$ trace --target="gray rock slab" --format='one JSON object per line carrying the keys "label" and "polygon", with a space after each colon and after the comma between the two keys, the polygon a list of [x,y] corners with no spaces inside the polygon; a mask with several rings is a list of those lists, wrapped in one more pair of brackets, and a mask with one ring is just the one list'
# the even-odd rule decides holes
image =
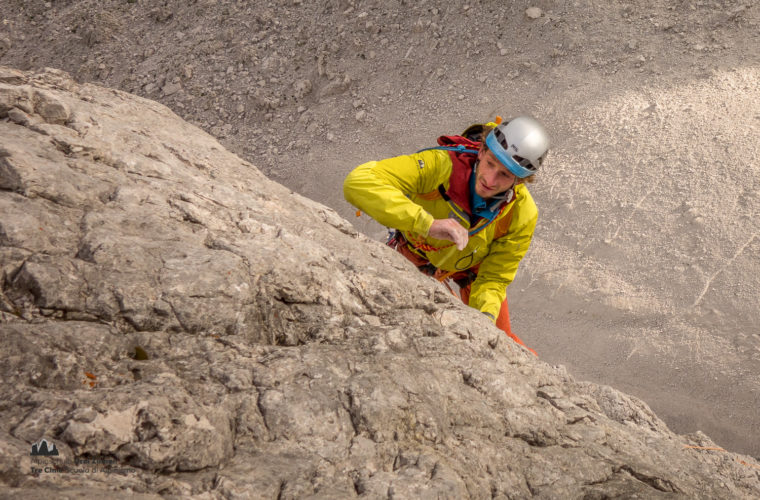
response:
{"label": "gray rock slab", "polygon": [[[0,348],[5,355],[0,370],[0,479],[10,498],[74,497],[309,498],[607,498],[614,497],[755,498],[760,495],[760,467],[753,459],[720,450],[705,434],[675,435],[642,401],[607,387],[576,381],[563,368],[542,363],[391,250],[361,235],[334,211],[290,192],[223,148],[215,139],[181,120],[162,105],[121,92],[75,82],[58,70],[31,74],[0,67]],[[43,438],[56,445],[57,457],[30,456],[31,446]],[[76,465],[95,469],[77,474]]]}

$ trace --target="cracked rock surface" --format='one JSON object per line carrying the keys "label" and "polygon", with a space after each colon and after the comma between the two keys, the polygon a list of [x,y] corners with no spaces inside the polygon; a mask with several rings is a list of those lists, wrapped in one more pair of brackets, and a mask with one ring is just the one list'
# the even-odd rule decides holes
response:
{"label": "cracked rock surface", "polygon": [[[390,250],[360,234],[333,211],[266,179],[255,167],[223,149],[215,139],[178,118],[165,106],[119,91],[75,83],[63,72],[51,70],[30,74],[0,66],[0,347],[6,356],[0,368],[0,480],[8,498],[99,496],[114,498],[192,497],[199,498],[603,498],[637,495],[641,498],[756,498],[760,493],[760,465],[750,457],[720,451],[705,434],[675,435],[643,402],[605,386],[576,381],[561,367],[547,365],[522,350],[476,311],[469,309]],[[29,447],[43,438],[55,443],[62,460],[108,459],[128,473],[35,473]]]}
{"label": "cracked rock surface", "polygon": [[[760,269],[760,179],[756,163],[760,149],[760,3],[745,0],[601,1],[386,0],[189,0],[3,0],[0,4],[0,64],[34,72],[51,66],[69,72],[76,80],[114,88],[160,102],[277,181],[304,196],[329,206],[369,237],[384,241],[386,230],[366,215],[359,217],[342,196],[341,184],[348,172],[363,162],[409,153],[434,145],[436,137],[456,133],[495,116],[533,115],[546,125],[552,144],[550,156],[530,190],[541,212],[533,242],[510,289],[513,328],[546,362],[563,364],[578,377],[620,389],[643,399],[670,428],[681,434],[702,430],[723,447],[760,459]],[[8,119],[24,125],[39,95],[22,94]],[[55,119],[56,106],[36,111]]]}

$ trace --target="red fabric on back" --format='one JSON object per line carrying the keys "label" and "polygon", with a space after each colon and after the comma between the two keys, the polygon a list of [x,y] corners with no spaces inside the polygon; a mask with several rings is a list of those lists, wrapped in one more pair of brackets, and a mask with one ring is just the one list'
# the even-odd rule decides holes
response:
{"label": "red fabric on back", "polygon": [[[464,210],[468,215],[472,215],[471,208],[469,183],[471,174],[477,158],[477,154],[464,153],[453,151],[448,151],[452,162],[452,173],[450,177],[449,187],[446,193],[454,203]],[[442,146],[452,146],[463,145],[469,149],[475,150],[479,150],[481,143],[472,141],[461,136],[442,136],[438,138],[438,144]]]}

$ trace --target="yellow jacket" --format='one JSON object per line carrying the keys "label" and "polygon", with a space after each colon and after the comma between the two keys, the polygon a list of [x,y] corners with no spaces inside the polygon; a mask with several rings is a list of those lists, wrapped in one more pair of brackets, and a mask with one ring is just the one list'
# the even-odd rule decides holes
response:
{"label": "yellow jacket", "polygon": [[[440,250],[419,252],[437,268],[447,271],[464,270],[480,264],[477,278],[472,285],[469,305],[489,315],[494,321],[506,296],[506,288],[513,281],[519,262],[528,250],[538,217],[538,210],[525,184],[516,184],[514,197],[492,223],[481,218],[472,229],[467,216],[462,216],[462,208],[443,198],[438,191],[439,184],[448,190],[452,169],[452,159],[447,151],[434,149],[379,161],[373,161],[360,165],[347,176],[344,183],[344,195],[346,200],[385,226],[400,230],[410,243],[431,245]],[[427,237],[434,219],[455,218],[471,232],[468,244],[461,252],[448,241]],[[508,229],[499,231],[504,236],[494,239],[500,219],[503,225],[509,221]],[[485,223],[488,227],[472,234]]]}

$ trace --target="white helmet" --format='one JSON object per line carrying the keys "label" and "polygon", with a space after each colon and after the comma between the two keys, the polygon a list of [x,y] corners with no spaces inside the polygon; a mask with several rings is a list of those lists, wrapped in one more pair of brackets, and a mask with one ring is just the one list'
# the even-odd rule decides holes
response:
{"label": "white helmet", "polygon": [[499,125],[490,132],[486,139],[486,144],[489,149],[506,168],[516,176],[520,178],[525,178],[536,173],[546,156],[549,146],[549,138],[544,128],[533,118],[521,116]]}

